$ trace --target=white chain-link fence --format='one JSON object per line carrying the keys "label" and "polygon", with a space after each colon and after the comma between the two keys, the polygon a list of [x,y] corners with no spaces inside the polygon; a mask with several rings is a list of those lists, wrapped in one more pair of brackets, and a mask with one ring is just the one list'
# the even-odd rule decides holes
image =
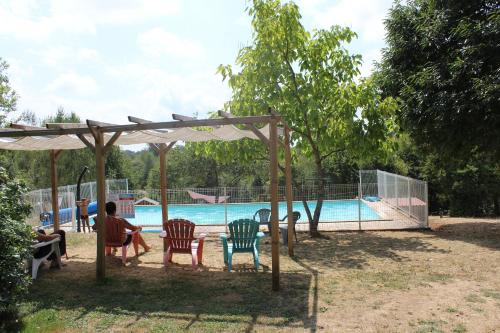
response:
{"label": "white chain-link fence", "polygon": [[[319,223],[319,230],[375,230],[424,228],[428,226],[427,221],[428,207],[426,182],[378,170],[361,170],[359,174],[359,182],[355,184],[325,184],[324,197]],[[270,195],[268,186],[260,187],[230,187],[167,189],[168,212],[169,218],[182,218],[190,220],[199,225],[212,226],[223,226],[234,220],[242,218],[253,218],[259,209],[270,209]],[[136,198],[136,218],[129,221],[135,224],[160,229],[162,224],[161,215],[161,198],[159,189],[137,190],[129,190],[127,179],[106,181],[106,193],[134,193]],[[304,202],[308,205],[311,216],[316,206],[319,188],[316,182],[307,182],[293,188],[293,210],[300,213],[297,230],[309,230],[309,218]],[[76,216],[76,185],[59,187],[60,224],[71,222],[73,227]],[[51,213],[51,189],[31,191],[27,197],[33,207],[32,224],[39,224],[43,213]],[[90,198],[89,213],[96,211],[96,183],[81,184],[81,198]],[[287,213],[286,204],[285,187],[281,185],[278,189],[279,207],[279,219],[286,223],[284,219]],[[50,225],[51,221],[50,216],[48,220],[41,223]]]}
{"label": "white chain-link fence", "polygon": [[[33,190],[26,194],[25,198],[31,206],[32,210],[30,217],[28,219],[29,224],[35,226],[41,225],[46,226],[52,225],[53,221],[52,214],[52,192],[50,188]],[[72,185],[67,185],[58,187],[58,196],[59,220],[61,224],[70,223],[74,228],[76,217],[76,212],[77,184]],[[96,182],[88,182],[80,184],[80,198],[86,198],[90,200],[89,210],[89,214],[96,209],[97,193]],[[116,191],[123,192],[128,192],[128,179],[111,179],[106,181],[106,193],[108,194]]]}
{"label": "white chain-link fence", "polygon": [[[359,174],[359,184],[327,184],[320,216],[320,230],[373,230],[421,228],[427,227],[427,186],[425,182],[377,170],[361,170]],[[269,186],[260,187],[232,187],[167,189],[168,212],[169,218],[183,218],[188,219],[200,225],[219,226],[240,218],[253,218],[258,209],[270,209]],[[142,226],[161,227],[160,189],[154,189],[129,191],[137,198],[136,217],[131,222]],[[293,210],[299,212],[298,229],[308,230],[308,215],[304,205],[305,200],[312,216],[317,202],[318,185],[313,181],[293,188]],[[278,191],[280,220],[286,216],[285,186],[279,186]],[[189,192],[207,197],[194,199]],[[207,200],[217,203],[208,203]]]}

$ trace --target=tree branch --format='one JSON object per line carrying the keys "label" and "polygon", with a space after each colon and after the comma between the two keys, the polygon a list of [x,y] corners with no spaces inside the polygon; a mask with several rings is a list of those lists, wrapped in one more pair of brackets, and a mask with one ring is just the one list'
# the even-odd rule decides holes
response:
{"label": "tree branch", "polygon": [[333,150],[326,154],[321,156],[321,158],[320,156],[321,161],[325,160],[326,158],[335,153],[341,152],[347,150],[344,148],[340,148],[342,149],[337,149]]}

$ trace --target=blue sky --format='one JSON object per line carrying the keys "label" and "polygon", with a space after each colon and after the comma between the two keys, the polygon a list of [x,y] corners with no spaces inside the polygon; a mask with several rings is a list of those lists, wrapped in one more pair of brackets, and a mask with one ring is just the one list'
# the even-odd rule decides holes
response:
{"label": "blue sky", "polygon": [[[79,0],[26,0],[8,1],[0,0],[0,56],[10,64],[9,75],[12,85],[19,95],[18,112],[29,109],[42,118],[55,113],[59,106],[75,112],[83,119],[91,119],[115,123],[126,123],[128,114],[153,120],[170,120],[173,113],[204,116],[209,111],[220,109],[225,101],[230,98],[230,91],[216,72],[217,65],[233,63],[238,50],[251,41],[250,20],[244,9],[249,4],[244,0]],[[362,54],[364,61],[362,75],[369,75],[374,60],[378,60],[384,43],[383,21],[392,2],[388,0],[297,0],[307,29],[326,28],[334,24],[348,26],[358,33],[359,37],[349,48],[354,52]]]}

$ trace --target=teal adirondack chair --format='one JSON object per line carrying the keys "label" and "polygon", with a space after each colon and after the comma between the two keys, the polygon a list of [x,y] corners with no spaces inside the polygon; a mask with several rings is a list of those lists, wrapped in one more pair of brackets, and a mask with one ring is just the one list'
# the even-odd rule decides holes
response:
{"label": "teal adirondack chair", "polygon": [[259,231],[259,222],[249,219],[240,219],[227,224],[230,232],[230,237],[224,233],[220,233],[220,239],[222,240],[224,252],[224,262],[228,267],[228,271],[231,271],[232,267],[232,257],[233,253],[241,253],[245,252],[253,254],[255,269],[258,270],[259,266],[259,244],[260,238],[264,237],[264,233]]}

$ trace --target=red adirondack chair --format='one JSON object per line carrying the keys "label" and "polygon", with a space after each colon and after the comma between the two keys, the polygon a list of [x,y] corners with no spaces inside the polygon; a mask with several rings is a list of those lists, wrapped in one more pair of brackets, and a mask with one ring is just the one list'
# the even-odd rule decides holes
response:
{"label": "red adirondack chair", "polygon": [[[124,236],[127,232],[123,220],[121,219],[110,216],[106,216],[105,225],[106,230],[105,237],[105,249],[106,255],[110,255],[112,251],[112,248],[122,248],[122,262],[125,266],[127,255],[127,250],[130,244],[126,245],[123,245]],[[133,245],[136,256],[138,253],[138,231],[133,231],[129,232],[132,236],[131,244]]]}
{"label": "red adirondack chair", "polygon": [[160,233],[160,237],[164,238],[167,242],[167,250],[164,254],[164,265],[167,269],[168,264],[172,262],[173,253],[187,253],[192,255],[192,264],[195,268],[198,264],[202,264],[203,245],[206,234],[202,233],[198,237],[194,237],[195,224],[185,219],[171,219],[165,225],[165,230]]}

